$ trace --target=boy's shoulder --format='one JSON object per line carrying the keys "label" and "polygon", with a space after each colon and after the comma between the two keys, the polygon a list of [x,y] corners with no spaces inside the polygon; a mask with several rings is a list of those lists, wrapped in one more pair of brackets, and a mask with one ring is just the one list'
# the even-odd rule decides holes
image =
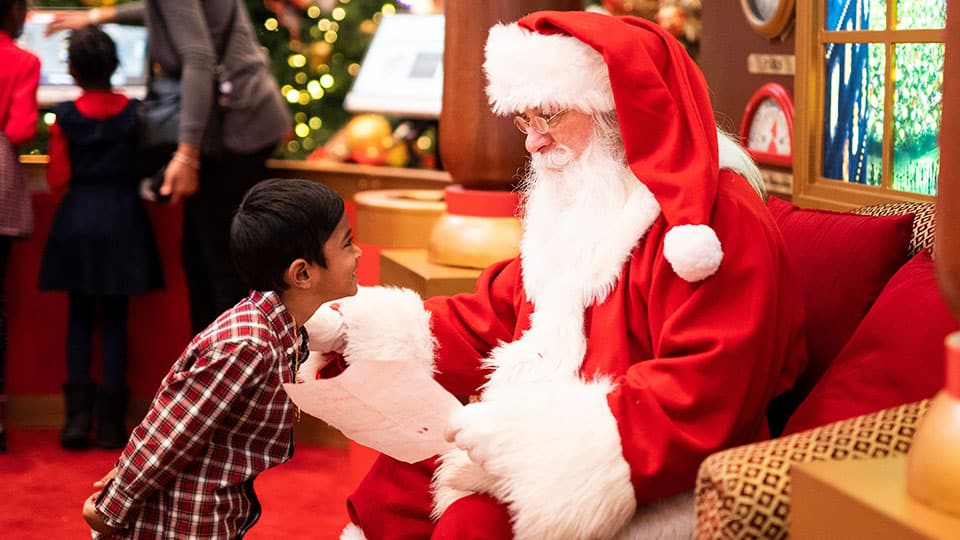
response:
{"label": "boy's shoulder", "polygon": [[286,311],[276,294],[253,292],[220,316],[194,339],[194,345],[205,348],[210,347],[220,347],[231,343],[259,348],[268,347],[281,347],[285,335],[294,333],[292,317]]}

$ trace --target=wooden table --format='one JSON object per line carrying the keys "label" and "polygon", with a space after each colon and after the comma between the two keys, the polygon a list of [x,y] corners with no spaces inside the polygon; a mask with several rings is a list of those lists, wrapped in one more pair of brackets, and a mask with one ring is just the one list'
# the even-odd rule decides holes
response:
{"label": "wooden table", "polygon": [[790,537],[795,540],[821,540],[825,539],[866,540],[959,539],[960,535],[960,516],[951,515],[926,506],[907,495],[905,474],[906,457],[900,456],[865,460],[818,462],[793,465],[791,471],[791,494]]}
{"label": "wooden table", "polygon": [[435,296],[448,296],[464,292],[472,292],[481,270],[436,265],[428,262],[426,249],[412,249],[398,250],[382,250],[380,257],[381,284],[408,288],[417,292],[424,298]]}

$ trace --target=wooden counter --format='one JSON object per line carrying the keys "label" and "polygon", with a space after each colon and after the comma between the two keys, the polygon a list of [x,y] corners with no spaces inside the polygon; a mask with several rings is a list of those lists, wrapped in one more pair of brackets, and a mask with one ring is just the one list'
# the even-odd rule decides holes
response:
{"label": "wooden counter", "polygon": [[951,515],[929,507],[909,497],[906,491],[906,456],[862,460],[817,462],[792,465],[791,474],[791,493],[790,536],[795,540],[816,540],[833,538],[848,540],[885,540],[960,539],[960,516]]}
{"label": "wooden counter", "polygon": [[374,166],[320,161],[309,161],[272,159],[267,162],[268,168],[274,176],[285,178],[301,178],[320,181],[337,191],[346,200],[353,200],[353,196],[360,191],[387,189],[442,189],[451,183],[451,176],[445,171]]}

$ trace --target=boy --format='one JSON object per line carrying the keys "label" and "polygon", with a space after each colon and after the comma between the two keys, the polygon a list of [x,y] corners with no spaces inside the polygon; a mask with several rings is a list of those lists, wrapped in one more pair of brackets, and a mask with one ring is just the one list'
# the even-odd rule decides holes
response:
{"label": "boy", "polygon": [[229,245],[238,270],[253,291],[194,338],[162,383],[144,420],[134,431],[114,470],[95,485],[104,489],[88,497],[82,513],[93,530],[123,538],[241,538],[258,519],[261,510],[252,486],[258,473],[291,459],[295,408],[282,389],[282,383],[293,382],[299,363],[307,357],[307,338],[299,328],[324,302],[356,294],[359,250],[353,243],[342,199],[331,189],[308,180],[272,179],[257,184],[247,192],[232,220]]}

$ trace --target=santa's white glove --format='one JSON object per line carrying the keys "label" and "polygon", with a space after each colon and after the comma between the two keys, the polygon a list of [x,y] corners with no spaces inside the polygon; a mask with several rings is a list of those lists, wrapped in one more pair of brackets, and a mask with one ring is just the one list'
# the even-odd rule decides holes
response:
{"label": "santa's white glove", "polygon": [[471,462],[486,470],[486,464],[494,457],[497,450],[494,440],[496,426],[494,422],[490,403],[477,402],[466,405],[454,413],[445,432],[445,440],[454,444],[460,449],[466,452]]}
{"label": "santa's white glove", "polygon": [[327,353],[332,352],[343,353],[347,345],[346,325],[343,317],[338,309],[339,305],[335,302],[321,305],[304,325],[309,339],[308,346],[309,350],[321,353]]}
{"label": "santa's white glove", "polygon": [[[630,468],[624,457],[618,426],[608,403],[608,396],[615,386],[609,380],[583,381],[578,378],[560,377],[556,379],[500,385],[493,394],[485,393],[481,402],[467,405],[454,415],[445,434],[459,449],[444,455],[435,480],[435,515],[439,515],[457,498],[469,492],[486,492],[510,508],[515,538],[521,540],[556,538],[613,538],[634,514],[636,503]],[[457,452],[482,470],[472,470],[457,457]]]}

